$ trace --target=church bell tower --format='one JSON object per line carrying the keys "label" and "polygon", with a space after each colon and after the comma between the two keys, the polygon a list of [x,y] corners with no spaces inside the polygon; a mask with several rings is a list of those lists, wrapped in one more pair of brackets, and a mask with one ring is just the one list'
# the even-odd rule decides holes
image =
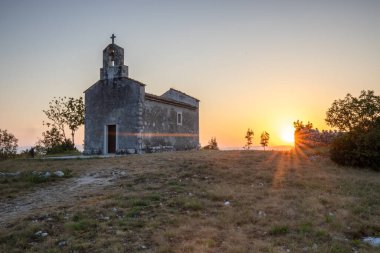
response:
{"label": "church bell tower", "polygon": [[114,43],[114,39],[117,37],[113,34],[110,38],[112,39],[112,44],[109,44],[103,51],[103,68],[100,69],[100,79],[103,80],[112,79],[117,78],[128,77],[128,66],[124,65],[124,49],[118,46]]}

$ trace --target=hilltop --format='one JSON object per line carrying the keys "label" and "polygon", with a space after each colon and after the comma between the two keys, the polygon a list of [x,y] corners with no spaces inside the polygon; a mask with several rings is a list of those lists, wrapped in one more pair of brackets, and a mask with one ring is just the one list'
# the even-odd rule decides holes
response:
{"label": "hilltop", "polygon": [[[380,235],[380,187],[379,172],[335,166],[327,157],[319,155],[297,155],[289,151],[190,151],[126,156],[104,159],[62,160],[9,160],[0,162],[0,172],[20,172],[17,176],[1,177],[0,236],[0,252],[356,252],[375,252],[379,250],[360,241],[365,236]],[[45,180],[37,172],[64,170],[65,178],[51,177]]]}

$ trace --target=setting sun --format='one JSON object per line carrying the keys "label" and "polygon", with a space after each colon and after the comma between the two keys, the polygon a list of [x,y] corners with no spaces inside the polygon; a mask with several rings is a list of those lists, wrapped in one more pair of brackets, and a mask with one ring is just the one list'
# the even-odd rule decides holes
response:
{"label": "setting sun", "polygon": [[288,143],[294,143],[294,130],[293,128],[289,126],[290,127],[286,127],[281,130],[281,136],[282,140]]}

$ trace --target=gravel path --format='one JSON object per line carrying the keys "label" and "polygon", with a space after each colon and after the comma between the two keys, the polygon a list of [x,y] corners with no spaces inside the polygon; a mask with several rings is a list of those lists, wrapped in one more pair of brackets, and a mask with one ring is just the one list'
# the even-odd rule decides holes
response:
{"label": "gravel path", "polygon": [[72,204],[80,200],[80,198],[92,193],[99,191],[102,188],[113,184],[117,178],[126,175],[126,172],[118,169],[112,169],[104,170],[99,172],[87,173],[75,178],[70,178],[53,184],[46,187],[38,188],[32,192],[25,193],[20,195],[14,199],[7,200],[1,203],[0,204],[0,228],[6,226],[16,220],[24,217],[36,211],[59,205]]}

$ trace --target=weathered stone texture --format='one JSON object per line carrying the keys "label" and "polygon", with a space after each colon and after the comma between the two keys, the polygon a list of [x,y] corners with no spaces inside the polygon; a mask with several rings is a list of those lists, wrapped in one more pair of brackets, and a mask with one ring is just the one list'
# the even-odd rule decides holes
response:
{"label": "weathered stone texture", "polygon": [[179,91],[172,88],[170,89],[162,95],[161,96],[161,97],[170,99],[188,104],[197,107],[199,106],[199,100],[192,97],[184,93]]}
{"label": "weathered stone texture", "polygon": [[[169,105],[161,102],[145,100],[145,104],[143,117],[144,121],[143,132],[144,130],[143,148],[155,147],[160,145],[165,146],[172,146],[177,150],[196,149],[199,144],[199,125],[198,118],[199,120],[198,108],[190,109],[178,106]],[[177,114],[182,113],[182,124],[177,124]]]}
{"label": "weathered stone texture", "polygon": [[144,86],[131,79],[125,78],[118,78],[99,81],[85,92],[85,150],[91,153],[107,153],[105,145],[105,127],[108,125],[116,125],[119,138],[117,138],[117,149],[124,150],[137,148],[137,136],[132,134],[139,131],[138,118],[139,102],[144,95]]}
{"label": "weathered stone texture", "polygon": [[103,68],[100,69],[100,79],[103,80],[121,77],[128,77],[128,66],[124,65],[124,49],[114,44],[109,44],[103,51]]}
{"label": "weathered stone texture", "polygon": [[[154,150],[168,150],[172,149],[179,150],[194,149],[199,146],[199,100],[179,91],[171,89],[161,96],[157,96],[145,93],[145,85],[128,77],[128,67],[124,65],[124,49],[114,44],[109,44],[103,52],[103,67],[100,72],[100,80],[85,91],[85,154],[106,154],[110,152],[109,147],[114,148],[116,153],[135,153],[148,152]],[[115,135],[110,134],[107,128],[116,130]],[[116,140],[111,143],[109,139]]]}

